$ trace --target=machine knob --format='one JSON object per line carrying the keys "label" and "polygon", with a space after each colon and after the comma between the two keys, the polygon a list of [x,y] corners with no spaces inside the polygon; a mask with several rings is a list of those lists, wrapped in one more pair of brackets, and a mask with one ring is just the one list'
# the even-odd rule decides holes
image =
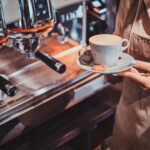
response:
{"label": "machine knob", "polygon": [[38,50],[38,51],[35,52],[35,56],[41,60],[51,68],[55,71],[61,74],[65,72],[66,70],[66,65],[61,62],[58,60],[57,60],[51,56],[46,53],[42,52]]}

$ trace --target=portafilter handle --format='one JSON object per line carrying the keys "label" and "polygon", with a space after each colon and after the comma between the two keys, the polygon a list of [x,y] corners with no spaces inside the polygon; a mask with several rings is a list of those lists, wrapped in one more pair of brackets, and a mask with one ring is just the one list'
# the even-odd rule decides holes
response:
{"label": "portafilter handle", "polygon": [[0,88],[4,93],[10,97],[12,97],[16,95],[17,91],[17,87],[14,85],[9,81],[2,75],[0,75]]}
{"label": "portafilter handle", "polygon": [[61,62],[58,60],[54,58],[46,53],[42,52],[38,50],[38,51],[35,52],[35,56],[45,63],[46,64],[52,69],[57,72],[61,74],[65,72],[66,70],[66,65]]}

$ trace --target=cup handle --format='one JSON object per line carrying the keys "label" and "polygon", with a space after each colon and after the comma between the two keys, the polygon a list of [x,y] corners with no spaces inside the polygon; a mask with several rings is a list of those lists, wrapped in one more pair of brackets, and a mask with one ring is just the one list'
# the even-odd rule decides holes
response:
{"label": "cup handle", "polygon": [[122,46],[122,49],[121,50],[123,51],[127,49],[129,47],[130,43],[127,39],[123,39],[122,41],[122,45],[125,41],[127,44],[126,46]]}

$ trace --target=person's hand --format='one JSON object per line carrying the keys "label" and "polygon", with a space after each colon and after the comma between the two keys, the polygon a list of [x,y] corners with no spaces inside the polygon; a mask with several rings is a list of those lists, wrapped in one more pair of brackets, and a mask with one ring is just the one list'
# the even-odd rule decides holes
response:
{"label": "person's hand", "polygon": [[[139,83],[142,88],[142,89],[146,90],[146,89],[150,88],[150,63],[142,61],[136,60],[136,62],[132,62],[130,63],[134,66],[132,68],[126,71],[115,74],[112,75],[115,76],[121,76],[129,78]],[[135,68],[141,69],[147,72],[148,73],[141,73]]]}

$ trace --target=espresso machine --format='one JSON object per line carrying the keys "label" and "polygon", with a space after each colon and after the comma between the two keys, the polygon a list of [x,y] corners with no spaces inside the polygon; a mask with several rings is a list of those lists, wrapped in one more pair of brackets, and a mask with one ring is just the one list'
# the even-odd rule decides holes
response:
{"label": "espresso machine", "polygon": [[[80,69],[76,64],[76,58],[78,55],[78,51],[85,46],[86,32],[86,0],[62,0],[61,2],[58,0],[0,0],[1,20],[0,25],[1,25],[0,36],[1,40],[0,42],[1,46],[0,55],[1,63],[3,60],[4,67],[1,65],[1,71],[5,80],[6,87],[9,87],[10,94],[7,94],[6,89],[3,89],[3,84],[0,84],[2,91],[2,95],[6,95],[1,98],[0,107],[0,120],[4,123],[9,116],[22,110],[29,107],[35,103],[40,102],[45,98],[58,92],[65,92],[64,87],[74,84],[71,80],[79,81],[74,78],[78,73],[77,70],[81,73]],[[57,34],[53,39],[53,35]],[[10,88],[8,85],[9,82]]]}
{"label": "espresso machine", "polygon": [[[55,11],[53,5],[52,0],[44,0],[46,1],[40,0],[1,0],[0,3],[0,21],[1,19],[0,26],[1,31],[0,38],[0,46],[1,48],[5,46],[6,45],[11,48],[13,47],[21,53],[25,54],[26,58],[29,59],[33,59],[36,57],[42,61],[55,71],[61,74],[65,72],[66,68],[65,64],[64,64],[58,60],[57,60],[51,56],[39,50],[39,47],[41,39],[48,35],[53,29],[54,24],[56,24]],[[0,95],[0,99],[2,100],[7,96],[3,96],[6,94],[9,96],[13,96],[17,93],[17,88],[11,83],[7,80],[8,78],[4,75],[2,75],[1,78],[1,90],[3,91]]]}
{"label": "espresso machine", "polygon": [[3,12],[3,20],[5,23],[5,30],[7,30],[9,38],[8,39],[8,44],[6,44],[10,47],[15,47],[19,52],[24,53],[27,59],[32,59],[36,57],[38,58],[48,65],[48,66],[54,70],[59,73],[64,73],[66,69],[66,67],[64,64],[45,53],[41,52],[38,47],[39,47],[41,38],[45,36],[52,30],[53,26],[56,22],[55,17],[55,13],[53,5],[52,0],[44,0],[46,1],[38,0],[12,0],[4,1],[6,0],[1,0],[1,4]]}
{"label": "espresso machine", "polygon": [[[5,84],[8,90],[1,88],[4,93],[14,97],[7,97],[6,100],[7,105],[0,105],[0,121],[4,123],[7,121],[7,117],[12,116],[8,119],[15,117],[23,114],[30,109],[34,109],[33,105],[37,102],[39,106],[47,103],[51,103],[50,100],[59,95],[61,95],[71,89],[74,89],[75,84],[82,80],[84,82],[86,78],[90,76],[91,80],[96,77],[100,82],[98,85],[97,79],[95,82],[91,82],[92,88],[90,88],[91,92],[85,92],[84,89],[88,89],[91,85],[83,86],[76,90],[74,92],[73,104],[88,96],[96,90],[102,87],[103,88],[105,83],[103,78],[99,75],[84,70],[77,66],[76,61],[80,51],[87,50],[86,40],[87,42],[87,25],[88,19],[86,15],[90,12],[87,6],[87,0],[22,0],[0,0],[0,17],[1,21],[0,23],[1,27],[0,34],[0,45],[3,50],[0,50],[0,64],[7,59],[6,63],[3,68],[0,68],[1,73],[6,75],[0,76],[5,79]],[[10,91],[11,94],[7,94],[5,91]],[[11,86],[8,86],[8,81]],[[1,83],[0,86],[4,86]]]}

